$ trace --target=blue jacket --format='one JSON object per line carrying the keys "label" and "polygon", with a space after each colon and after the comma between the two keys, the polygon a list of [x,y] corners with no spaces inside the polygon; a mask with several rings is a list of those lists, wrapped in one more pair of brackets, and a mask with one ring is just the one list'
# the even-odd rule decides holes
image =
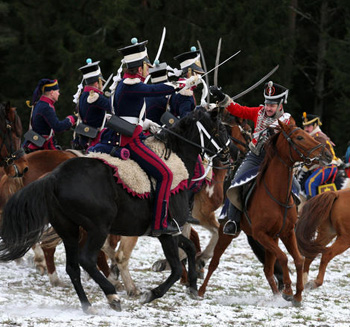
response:
{"label": "blue jacket", "polygon": [[179,118],[182,118],[192,111],[193,111],[196,105],[194,97],[192,91],[188,90],[188,94],[184,95],[180,93],[177,93],[171,96],[170,101],[170,112],[175,116]]}
{"label": "blue jacket", "polygon": [[54,102],[46,96],[41,96],[41,97],[35,106],[33,111],[32,116],[31,122],[32,128],[35,132],[43,136],[48,136],[52,130],[56,133],[62,132],[68,130],[72,127],[74,120],[71,115],[67,117],[61,121],[58,118],[55,111]]}
{"label": "blue jacket", "polygon": [[[82,94],[79,99],[79,114],[81,119],[83,123],[93,127],[97,128],[101,126],[106,112],[111,113],[111,107],[110,100],[104,96],[102,91],[90,86],[85,86]],[[94,95],[89,98],[90,91],[94,91]]]}
{"label": "blue jacket", "polygon": [[162,97],[157,97],[147,98],[145,99],[146,103],[146,118],[151,120],[161,125],[161,123],[160,119],[164,112],[166,111],[167,107],[168,100],[168,96],[164,96]]}

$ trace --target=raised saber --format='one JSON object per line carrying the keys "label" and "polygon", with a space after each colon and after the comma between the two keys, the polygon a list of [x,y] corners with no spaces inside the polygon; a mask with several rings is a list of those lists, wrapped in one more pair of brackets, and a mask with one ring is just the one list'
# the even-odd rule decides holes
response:
{"label": "raised saber", "polygon": [[276,71],[279,67],[279,65],[278,65],[275,67],[266,75],[253,85],[251,86],[247,89],[242,92],[231,98],[233,100],[235,100],[250,92],[252,90],[258,86],[262,83]]}
{"label": "raised saber", "polygon": [[209,71],[202,75],[201,78],[205,77],[207,75],[225,63],[237,55],[242,51],[240,50],[238,51],[234,54],[232,55],[228,58],[213,68]]}
{"label": "raised saber", "polygon": [[[160,55],[163,47],[166,34],[166,27],[163,27],[163,30],[161,39],[157,54],[156,55],[155,60],[153,61],[159,60]],[[149,80],[150,78],[150,75],[148,75],[145,80],[144,82],[146,85]]]}
{"label": "raised saber", "polygon": [[107,80],[104,85],[102,89],[103,92],[104,90],[112,78],[113,77],[113,73],[112,73]]}
{"label": "raised saber", "polygon": [[[220,38],[218,44],[216,58],[215,62],[215,66],[217,66],[219,65],[221,49],[222,38]],[[218,86],[218,68],[216,68],[214,72],[214,85],[217,86]]]}
{"label": "raised saber", "polygon": [[[201,44],[199,40],[197,40],[197,43],[199,47],[200,54],[202,59],[203,65],[204,70],[207,71],[207,68],[205,59],[203,50],[201,46]],[[207,103],[211,102],[210,101],[210,94],[211,93],[207,92]],[[205,75],[205,80],[207,85],[209,85],[209,79],[208,74],[206,77]]]}

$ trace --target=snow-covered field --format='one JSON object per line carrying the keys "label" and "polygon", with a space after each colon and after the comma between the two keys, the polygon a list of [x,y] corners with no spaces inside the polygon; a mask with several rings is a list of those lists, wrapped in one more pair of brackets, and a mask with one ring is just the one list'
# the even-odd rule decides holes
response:
{"label": "snow-covered field", "polygon": [[[245,235],[241,234],[229,247],[221,260],[219,268],[212,277],[204,299],[194,300],[187,295],[185,286],[177,282],[164,297],[146,305],[140,305],[139,299],[128,298],[125,291],[120,293],[122,301],[122,312],[116,312],[110,309],[102,292],[94,282],[83,272],[83,283],[89,298],[98,314],[94,316],[85,315],[82,311],[76,294],[71,285],[64,266],[65,258],[62,244],[57,248],[56,259],[59,276],[69,287],[50,287],[47,275],[39,276],[32,264],[32,252],[27,253],[22,263],[0,263],[0,326],[56,327],[61,326],[69,327],[98,326],[104,327],[113,326],[148,326],[270,326],[350,326],[350,266],[349,251],[337,257],[328,266],[324,285],[317,290],[305,292],[302,307],[296,308],[281,298],[273,296],[263,274],[262,266],[255,258],[247,243]],[[146,291],[156,286],[167,277],[168,272],[156,273],[151,270],[152,263],[162,257],[161,247],[157,239],[145,237],[140,239],[134,251],[130,265],[132,275],[141,291]],[[206,241],[209,235],[203,228],[196,226],[203,245]],[[312,267],[311,276],[315,277],[317,272],[315,263]],[[290,261],[293,283],[295,281],[294,267]]]}

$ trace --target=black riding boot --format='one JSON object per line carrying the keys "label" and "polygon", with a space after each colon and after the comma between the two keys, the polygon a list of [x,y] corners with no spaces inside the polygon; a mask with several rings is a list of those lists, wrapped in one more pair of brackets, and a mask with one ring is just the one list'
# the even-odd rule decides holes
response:
{"label": "black riding boot", "polygon": [[229,204],[228,213],[228,220],[224,226],[223,231],[224,234],[235,236],[238,236],[240,232],[240,224],[241,216],[242,212],[231,203]]}

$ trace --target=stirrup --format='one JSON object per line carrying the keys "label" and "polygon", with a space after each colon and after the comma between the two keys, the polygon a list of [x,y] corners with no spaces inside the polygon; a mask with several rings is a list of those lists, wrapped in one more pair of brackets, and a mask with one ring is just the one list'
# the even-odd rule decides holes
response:
{"label": "stirrup", "polygon": [[[238,236],[240,232],[240,228],[238,227],[238,223],[232,220],[228,220],[225,224],[223,228],[223,234],[235,236]],[[234,225],[234,230],[231,230],[232,226],[233,223]]]}

